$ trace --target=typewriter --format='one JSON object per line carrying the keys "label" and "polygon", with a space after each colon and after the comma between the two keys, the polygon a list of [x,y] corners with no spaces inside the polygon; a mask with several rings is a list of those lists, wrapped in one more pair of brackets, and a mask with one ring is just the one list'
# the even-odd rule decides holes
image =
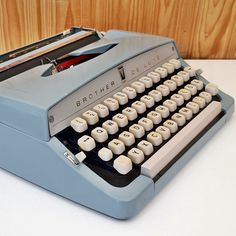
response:
{"label": "typewriter", "polygon": [[9,52],[0,56],[0,144],[1,150],[0,167],[50,191],[102,213],[120,219],[127,219],[137,214],[168,182],[181,168],[216,132],[230,117],[234,109],[234,99],[219,90],[217,86],[201,76],[202,70],[192,68],[182,59],[174,40],[164,37],[114,30],[104,33],[91,29],[75,27],[57,35]]}

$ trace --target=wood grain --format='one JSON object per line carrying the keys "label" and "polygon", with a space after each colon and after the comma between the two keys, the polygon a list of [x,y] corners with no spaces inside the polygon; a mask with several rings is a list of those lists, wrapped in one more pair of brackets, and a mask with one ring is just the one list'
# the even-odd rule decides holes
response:
{"label": "wood grain", "polygon": [[0,0],[0,53],[3,53],[14,48],[30,43],[62,31],[73,26],[84,26],[98,29],[104,31],[111,29],[118,29],[141,32],[152,34],[167,36],[175,39],[182,55],[186,58],[236,58],[236,0]]}

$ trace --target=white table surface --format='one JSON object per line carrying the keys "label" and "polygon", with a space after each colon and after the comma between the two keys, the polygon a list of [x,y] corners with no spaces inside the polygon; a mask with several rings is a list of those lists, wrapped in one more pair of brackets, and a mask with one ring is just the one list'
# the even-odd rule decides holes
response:
{"label": "white table surface", "polygon": [[[234,114],[231,119],[193,158],[177,175],[144,209],[138,216],[127,221],[119,221],[95,212],[33,185],[5,171],[0,169],[0,236],[17,235],[58,235],[113,235],[150,235],[161,236],[166,235],[195,236],[206,235],[223,236],[221,235],[236,236],[236,122],[236,118]],[[236,60],[189,60],[190,65],[204,70],[203,76],[212,82],[217,83],[222,90],[236,98]]]}

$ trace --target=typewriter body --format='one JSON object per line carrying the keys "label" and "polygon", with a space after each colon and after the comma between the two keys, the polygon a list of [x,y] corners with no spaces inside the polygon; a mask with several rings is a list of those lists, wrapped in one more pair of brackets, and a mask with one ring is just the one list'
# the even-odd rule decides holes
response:
{"label": "typewriter body", "polygon": [[0,167],[50,191],[107,215],[121,219],[127,219],[138,213],[162,188],[176,173],[214,134],[229,118],[234,109],[234,100],[201,76],[201,71],[192,69],[181,57],[173,40],[163,37],[113,30],[108,31],[105,35],[90,29],[72,28],[71,30],[0,56],[0,144],[1,150]]}

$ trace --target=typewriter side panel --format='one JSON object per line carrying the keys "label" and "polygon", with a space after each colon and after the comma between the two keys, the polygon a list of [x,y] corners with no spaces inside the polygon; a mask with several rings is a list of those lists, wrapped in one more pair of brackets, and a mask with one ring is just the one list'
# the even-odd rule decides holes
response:
{"label": "typewriter side panel", "polygon": [[[21,98],[29,96],[25,93],[17,91],[11,91],[11,96],[8,95],[9,91],[8,88],[0,87],[0,107],[1,111],[0,118],[0,123],[6,124],[6,125],[16,129],[16,130],[20,130],[24,132],[29,135],[40,138],[43,140],[47,141],[49,140],[48,119],[47,115],[47,111],[44,107],[36,106],[29,98],[28,102],[24,102]],[[42,100],[47,98],[43,97],[42,96]]]}
{"label": "typewriter side panel", "polygon": [[3,154],[0,159],[0,167],[50,191],[58,194],[73,201],[118,219],[127,219],[137,214],[150,200],[154,195],[154,184],[152,180],[144,176],[140,176],[127,186],[122,188],[113,187],[98,176],[82,163],[75,165],[65,158],[64,153],[66,151],[70,153],[56,138],[52,138],[49,142],[45,142],[35,139],[20,132],[0,124],[0,147]]}

